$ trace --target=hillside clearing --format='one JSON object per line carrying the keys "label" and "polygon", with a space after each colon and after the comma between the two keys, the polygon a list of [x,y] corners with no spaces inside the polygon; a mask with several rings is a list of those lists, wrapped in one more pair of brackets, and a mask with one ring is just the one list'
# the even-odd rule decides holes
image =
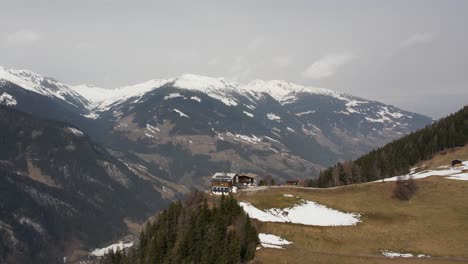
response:
{"label": "hillside clearing", "polygon": [[[261,263],[361,263],[365,262],[378,263],[426,263],[430,261],[436,263],[451,263],[468,261],[468,197],[468,181],[448,180],[441,177],[430,177],[416,180],[420,189],[409,202],[402,202],[391,198],[394,182],[374,183],[347,186],[330,189],[274,188],[252,192],[241,192],[238,196],[239,201],[246,201],[260,209],[285,208],[295,205],[298,198],[316,202],[343,212],[358,212],[362,214],[361,218],[362,222],[354,226],[310,226],[286,223],[257,222],[260,232],[276,235],[293,243],[284,250],[264,249],[257,251],[257,260]],[[382,255],[382,251],[407,253],[416,256],[421,254],[432,256],[424,259],[410,258],[387,258]]]}
{"label": "hillside clearing", "polygon": [[432,159],[428,161],[422,161],[415,165],[415,167],[418,167],[428,169],[432,169],[449,164],[453,160],[457,159],[462,160],[468,160],[468,145],[465,145],[467,146],[450,149],[445,150],[438,153],[434,155]]}
{"label": "hillside clearing", "polygon": [[442,176],[448,179],[452,179],[465,180],[466,176],[465,176],[468,169],[468,161],[464,161],[461,166],[457,167],[447,166],[440,166],[433,169],[425,170],[421,170],[418,168],[416,168],[409,174],[382,179],[373,182],[388,181],[395,181],[399,179],[409,179],[410,177],[414,179],[422,179],[427,177],[436,176]]}

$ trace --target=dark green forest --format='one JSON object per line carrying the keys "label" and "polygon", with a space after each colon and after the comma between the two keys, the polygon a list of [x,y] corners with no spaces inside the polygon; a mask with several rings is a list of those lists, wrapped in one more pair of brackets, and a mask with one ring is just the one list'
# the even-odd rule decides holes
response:
{"label": "dark green forest", "polygon": [[159,214],[154,222],[148,222],[140,235],[139,245],[126,252],[111,252],[101,259],[100,264],[168,263],[243,263],[253,259],[257,244],[259,243],[257,231],[251,223],[249,218],[238,204],[235,198],[225,195],[209,204],[203,193],[195,193],[186,203],[179,202],[172,203],[170,207]]}
{"label": "dark green forest", "polygon": [[461,147],[468,143],[468,105],[461,109],[461,110],[442,119],[424,128],[385,145],[384,147],[374,150],[354,161],[347,161],[343,163],[339,163],[321,172],[319,178],[307,180],[306,185],[320,187],[331,187],[378,180],[408,173],[411,166],[421,161],[430,159],[436,153],[446,149],[457,147]]}

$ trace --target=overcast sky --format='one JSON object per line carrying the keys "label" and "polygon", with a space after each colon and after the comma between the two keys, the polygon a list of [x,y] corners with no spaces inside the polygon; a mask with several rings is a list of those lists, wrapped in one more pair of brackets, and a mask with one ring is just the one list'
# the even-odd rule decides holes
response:
{"label": "overcast sky", "polygon": [[141,1],[67,0],[45,1],[0,0],[0,65],[8,68],[27,69],[52,77],[69,84],[89,83],[104,87],[115,87],[142,82],[151,79],[177,76],[184,73],[192,73],[235,80],[244,83],[257,79],[281,79],[296,83],[327,88],[390,104],[436,118],[449,114],[468,103],[468,1],[459,0],[419,1],[347,1],[271,1]]}

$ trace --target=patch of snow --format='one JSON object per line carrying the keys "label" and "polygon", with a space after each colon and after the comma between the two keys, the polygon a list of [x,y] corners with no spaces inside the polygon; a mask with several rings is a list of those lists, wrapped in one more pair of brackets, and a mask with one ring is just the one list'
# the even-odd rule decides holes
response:
{"label": "patch of snow", "polygon": [[415,257],[420,258],[428,258],[431,256],[422,254],[414,255],[410,253],[402,253],[386,250],[381,250],[383,256],[390,258],[411,258]]}
{"label": "patch of snow", "polygon": [[297,116],[301,116],[311,114],[313,114],[317,112],[314,110],[311,111],[308,111],[296,113],[295,115]]}
{"label": "patch of snow", "polygon": [[284,249],[284,246],[287,245],[292,244],[292,242],[286,240],[278,236],[270,234],[263,233],[259,233],[259,238],[261,245],[265,248],[271,248],[280,249]]}
{"label": "patch of snow", "polygon": [[339,114],[350,115],[350,112],[342,111],[334,111],[334,113]]}
{"label": "patch of snow", "polygon": [[370,122],[377,123],[382,123],[389,122],[392,120],[390,119],[389,118],[385,116],[381,116],[381,118],[376,119],[368,117],[365,117],[366,120]]}
{"label": "patch of snow", "polygon": [[[415,168],[410,170],[410,174],[402,175],[384,179],[384,181],[395,181],[399,179],[405,180],[410,178],[417,179],[421,179],[432,176],[442,176],[447,179],[462,180],[468,180],[467,177],[468,173],[463,173],[463,171],[468,169],[468,162],[466,161],[461,164],[464,166],[457,167],[445,166],[441,166],[433,170],[425,170],[414,174]],[[380,182],[383,180],[378,180],[374,182]]]}
{"label": "patch of snow", "polygon": [[71,127],[67,127],[67,131],[68,130],[72,133],[77,136],[83,136],[84,134],[83,132],[75,128]]}
{"label": "patch of snow", "polygon": [[421,258],[428,258],[432,256],[429,255],[421,254],[417,254],[419,255],[416,255],[416,257]]}
{"label": "patch of snow", "polygon": [[309,123],[308,125],[319,131],[321,131],[321,129],[316,126]]}
{"label": "patch of snow", "polygon": [[99,114],[98,114],[94,112],[91,112],[85,115],[83,115],[84,117],[90,119],[94,119],[94,120],[98,118],[99,118]]}
{"label": "patch of snow", "polygon": [[226,105],[231,106],[237,106],[238,104],[235,100],[225,97],[216,97],[213,95],[209,95],[212,97],[221,101]]}
{"label": "patch of snow", "polygon": [[255,116],[251,113],[244,111],[243,112],[244,114],[252,118],[253,117]]}
{"label": "patch of snow", "polygon": [[146,129],[152,133],[157,134],[155,133],[160,132],[160,129],[149,124],[147,124],[146,127]]}
{"label": "patch of snow", "polygon": [[17,104],[17,102],[15,98],[11,95],[5,92],[3,92],[1,96],[0,94],[0,104],[4,104],[8,106],[13,106]]}
{"label": "patch of snow", "polygon": [[190,117],[181,111],[177,109],[173,109],[174,111],[178,113],[181,117],[185,117],[190,118]]}
{"label": "patch of snow", "polygon": [[185,98],[184,96],[179,93],[171,93],[168,95],[163,97],[165,98],[162,99],[166,100],[175,98],[179,98],[180,97]]}
{"label": "patch of snow", "polygon": [[383,106],[385,107],[381,107],[381,109],[378,113],[383,116],[384,115],[388,115],[394,118],[398,119],[404,116],[406,116],[405,115],[399,112],[395,111],[391,112],[388,108],[388,106]]}
{"label": "patch of snow", "polygon": [[283,194],[283,197],[294,197],[294,195],[288,194]]}
{"label": "patch of snow", "polygon": [[[393,119],[398,119],[407,115],[405,115],[400,112],[397,111],[399,110],[390,111],[388,106],[382,106],[378,112],[376,113],[379,117],[377,118],[365,117],[367,121],[372,122],[378,123],[382,123],[393,122]],[[395,123],[401,126],[402,124],[398,122]]]}
{"label": "patch of snow", "polygon": [[201,102],[201,98],[196,96],[192,96],[191,98],[190,96],[190,99],[200,102]]}
{"label": "patch of snow", "polygon": [[462,180],[468,181],[468,173],[462,173],[458,174],[454,174],[451,176],[445,178],[447,179]]}
{"label": "patch of snow", "polygon": [[270,137],[266,136],[263,137],[271,141],[275,142],[279,144],[281,144],[281,142]]}
{"label": "patch of snow", "polygon": [[246,107],[252,110],[255,110],[256,107],[253,105],[245,105]]}
{"label": "patch of snow", "polygon": [[297,132],[295,130],[289,127],[287,127],[287,131],[288,130],[292,132]]}
{"label": "patch of snow", "polygon": [[258,219],[263,222],[279,222],[319,226],[344,226],[355,225],[359,222],[361,222],[360,218],[360,214],[352,213],[346,213],[335,210],[311,201],[302,200],[301,203],[285,209],[273,208],[266,210],[261,210],[249,203],[244,201],[239,203],[246,213],[252,218]]}
{"label": "patch of snow", "polygon": [[252,143],[256,143],[261,142],[262,139],[254,135],[249,136],[240,134],[234,134],[230,132],[227,132],[226,135],[232,137],[233,137],[234,140],[238,140],[247,142]]}
{"label": "patch of snow", "polygon": [[118,242],[120,243],[113,244],[103,248],[94,249],[90,254],[91,255],[99,257],[101,257],[110,252],[111,251],[115,251],[113,252],[124,250],[122,249],[128,248],[133,246],[133,242],[124,243],[123,241]]}
{"label": "patch of snow", "polygon": [[270,120],[278,121],[278,123],[280,119],[281,121],[281,118],[273,113],[269,113],[265,116]]}

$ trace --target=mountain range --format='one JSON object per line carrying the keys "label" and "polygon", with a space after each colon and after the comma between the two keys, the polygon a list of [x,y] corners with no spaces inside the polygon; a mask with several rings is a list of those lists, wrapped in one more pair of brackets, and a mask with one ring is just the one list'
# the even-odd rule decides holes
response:
{"label": "mountain range", "polygon": [[92,139],[108,148],[115,155],[134,168],[138,168],[157,181],[174,183],[189,187],[202,187],[213,171],[252,171],[263,175],[267,174],[280,179],[310,177],[318,174],[320,170],[340,160],[352,159],[401,136],[430,124],[432,120],[427,117],[399,109],[393,106],[322,88],[308,87],[281,81],[263,81],[257,80],[245,85],[223,79],[187,74],[174,78],[150,80],[139,84],[112,89],[101,88],[89,85],[66,85],[54,79],[24,70],[6,70],[2,68],[0,72],[0,102],[14,108],[43,117],[72,123],[90,135]]}
{"label": "mountain range", "polygon": [[432,120],[428,117],[402,110],[393,106],[322,88],[308,87],[283,81],[254,81],[245,85],[223,79],[190,74],[185,74],[175,78],[151,80],[140,84],[112,89],[101,88],[89,85],[68,85],[33,72],[0,68],[0,152],[1,194],[0,208],[3,212],[0,218],[0,260],[8,262],[27,262],[34,259],[38,263],[61,262],[60,255],[72,256],[77,249],[88,249],[127,233],[132,225],[139,224],[146,218],[194,188],[205,189],[210,177],[216,171],[252,172],[282,180],[294,178],[308,178],[318,176],[319,171],[341,160],[352,159],[397,138],[430,124]]}

